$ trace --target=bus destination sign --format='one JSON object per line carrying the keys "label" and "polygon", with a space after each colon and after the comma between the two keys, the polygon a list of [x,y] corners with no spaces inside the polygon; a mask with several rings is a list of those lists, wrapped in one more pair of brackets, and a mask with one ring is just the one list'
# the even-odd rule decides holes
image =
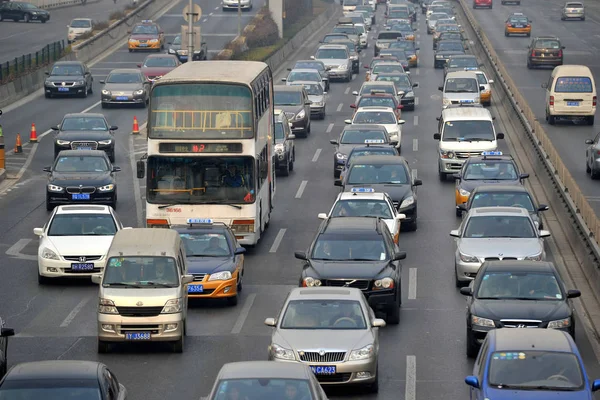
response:
{"label": "bus destination sign", "polygon": [[242,143],[159,143],[159,153],[243,153]]}

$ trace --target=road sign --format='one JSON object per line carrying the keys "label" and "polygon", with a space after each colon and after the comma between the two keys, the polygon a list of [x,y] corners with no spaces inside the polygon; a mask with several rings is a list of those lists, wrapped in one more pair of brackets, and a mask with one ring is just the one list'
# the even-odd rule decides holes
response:
{"label": "road sign", "polygon": [[[194,50],[200,50],[201,44],[201,26],[195,26],[192,31],[193,33],[193,42],[192,42]],[[183,24],[181,27],[181,49],[187,50],[189,46],[189,28]],[[190,61],[192,58],[190,55]]]}
{"label": "road sign", "polygon": [[183,11],[183,17],[187,23],[188,21],[189,23],[189,18],[191,15],[192,19],[192,22],[195,23],[199,21],[202,15],[202,10],[200,6],[196,4],[194,4],[191,11],[189,5],[186,6]]}

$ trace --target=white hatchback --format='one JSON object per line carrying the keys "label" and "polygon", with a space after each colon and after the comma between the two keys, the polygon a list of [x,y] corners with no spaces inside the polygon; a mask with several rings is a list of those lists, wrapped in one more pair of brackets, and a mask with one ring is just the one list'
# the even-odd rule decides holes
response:
{"label": "white hatchback", "polygon": [[348,119],[344,121],[347,124],[372,124],[381,125],[385,127],[389,135],[391,141],[396,141],[399,143],[395,146],[399,149],[401,148],[401,127],[405,122],[405,120],[398,120],[396,114],[395,110],[389,107],[369,106],[357,109],[352,120]]}

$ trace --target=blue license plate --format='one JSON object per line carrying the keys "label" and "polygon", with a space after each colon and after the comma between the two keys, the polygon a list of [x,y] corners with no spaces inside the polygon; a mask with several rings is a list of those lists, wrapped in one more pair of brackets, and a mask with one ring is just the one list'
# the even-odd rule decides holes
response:
{"label": "blue license plate", "polygon": [[188,60],[188,56],[180,56],[180,58],[182,61],[186,61]]}
{"label": "blue license plate", "polygon": [[524,26],[522,25],[517,25],[514,27],[519,28],[524,28]]}
{"label": "blue license plate", "polygon": [[139,44],[139,47],[146,47],[149,45],[145,44]]}
{"label": "blue license plate", "polygon": [[71,269],[74,271],[92,271],[94,268],[94,263],[72,263],[71,265]]}
{"label": "blue license plate", "polygon": [[126,96],[118,96],[117,95],[116,100],[120,101],[124,101],[128,100],[128,97]]}
{"label": "blue license plate", "polygon": [[336,374],[336,366],[310,366],[311,369],[314,374],[319,375],[329,375]]}
{"label": "blue license plate", "polygon": [[188,293],[203,293],[203,285],[199,285],[192,284],[188,285]]}
{"label": "blue license plate", "polygon": [[58,90],[60,92],[68,92],[69,90],[69,88],[59,87]]}
{"label": "blue license plate", "polygon": [[578,106],[581,104],[578,102],[567,102],[567,106]]}
{"label": "blue license plate", "polygon": [[90,194],[86,193],[81,193],[83,194],[72,194],[72,200],[89,200],[90,198]]}
{"label": "blue license plate", "polygon": [[131,332],[125,334],[125,339],[128,340],[150,340],[151,338],[151,333],[149,332]]}
{"label": "blue license plate", "polygon": [[461,103],[472,103],[475,101],[471,100],[461,100]]}

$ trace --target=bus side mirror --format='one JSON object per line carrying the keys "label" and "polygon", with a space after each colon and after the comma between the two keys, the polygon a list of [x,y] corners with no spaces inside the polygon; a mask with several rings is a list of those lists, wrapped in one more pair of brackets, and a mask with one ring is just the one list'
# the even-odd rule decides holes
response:
{"label": "bus side mirror", "polygon": [[139,179],[143,179],[145,176],[145,165],[144,161],[141,160],[137,162],[137,178]]}
{"label": "bus side mirror", "polygon": [[268,164],[264,162],[262,162],[261,161],[259,170],[260,178],[262,179],[266,179],[268,176]]}

